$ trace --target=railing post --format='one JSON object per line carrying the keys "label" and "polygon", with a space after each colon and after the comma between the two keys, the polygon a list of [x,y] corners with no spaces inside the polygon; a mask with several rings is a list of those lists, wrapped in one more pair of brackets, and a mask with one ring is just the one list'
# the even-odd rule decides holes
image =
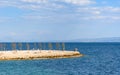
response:
{"label": "railing post", "polygon": [[22,43],[18,43],[19,50],[22,50]]}
{"label": "railing post", "polygon": [[66,44],[62,43],[62,48],[63,52],[65,49],[65,45]]}
{"label": "railing post", "polygon": [[52,50],[52,43],[50,43],[48,44],[49,50]]}
{"label": "railing post", "polygon": [[56,43],[56,49],[60,50],[60,44],[58,43]]}

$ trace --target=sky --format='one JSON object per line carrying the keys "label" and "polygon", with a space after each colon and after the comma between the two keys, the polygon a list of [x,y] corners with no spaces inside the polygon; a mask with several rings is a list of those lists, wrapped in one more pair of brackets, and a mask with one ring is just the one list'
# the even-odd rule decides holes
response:
{"label": "sky", "polygon": [[120,0],[0,0],[0,42],[35,42],[54,41],[71,40],[85,38],[95,38],[114,37],[120,37]]}

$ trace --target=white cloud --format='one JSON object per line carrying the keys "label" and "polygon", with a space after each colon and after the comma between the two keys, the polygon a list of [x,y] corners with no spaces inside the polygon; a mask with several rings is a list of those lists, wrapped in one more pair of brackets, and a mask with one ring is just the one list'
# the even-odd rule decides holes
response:
{"label": "white cloud", "polygon": [[52,16],[48,16],[36,15],[24,15],[26,16],[22,16],[22,18],[27,19],[31,20],[29,19],[34,20],[39,20],[42,19],[40,20],[45,19],[51,18],[52,20]]}
{"label": "white cloud", "polygon": [[47,0],[22,0],[20,1],[31,3],[47,3],[49,1]]}
{"label": "white cloud", "polygon": [[[33,14],[29,16],[27,15],[22,15],[23,17],[21,18],[32,19],[44,19],[51,18],[51,19],[57,16],[57,17],[65,18],[68,17],[74,17],[78,16],[81,20],[81,18],[86,19],[107,19],[112,18],[110,19],[118,20],[120,15],[117,14],[120,13],[120,7],[104,6],[105,7],[101,6],[95,7],[96,6],[91,6],[91,7],[88,5],[96,3],[95,2],[95,0],[12,0],[14,1],[8,0],[1,0],[0,2],[0,6],[10,6],[17,7],[23,9],[37,10],[38,14],[41,9],[43,9],[57,10],[57,9],[61,12],[65,12],[64,13],[56,14],[49,15],[45,16],[47,15],[36,14],[38,15]],[[70,13],[63,10],[61,10],[65,8],[63,7],[66,6],[65,4],[61,5],[63,4],[58,2],[62,2],[75,5],[83,5],[81,6],[75,6],[75,8],[73,8],[74,9],[70,11],[74,11],[72,13],[72,15],[64,16],[67,14],[68,14]],[[79,14],[79,16],[77,15],[74,16],[74,14]],[[58,8],[61,8],[60,11]],[[64,9],[68,10],[67,8]],[[71,8],[69,8],[71,9],[73,9]],[[53,15],[57,15],[55,16]],[[87,5],[89,6],[86,6]],[[58,16],[59,15],[61,16]]]}
{"label": "white cloud", "polygon": [[101,13],[100,11],[94,11],[93,14],[98,15],[102,14]]}
{"label": "white cloud", "polygon": [[89,13],[93,13],[98,14],[102,13],[100,14],[105,13],[120,13],[120,7],[111,7],[106,6],[102,7],[82,7],[81,9],[81,7],[77,9],[77,12],[84,12],[87,13],[85,12]]}
{"label": "white cloud", "polygon": [[8,0],[0,0],[0,7],[9,7],[7,6],[16,7],[21,9],[25,9],[38,10],[43,8],[46,9],[53,9],[62,8],[65,6],[55,3],[54,0],[53,1],[52,3],[50,0],[12,0],[14,1]]}
{"label": "white cloud", "polygon": [[65,2],[74,4],[79,5],[85,5],[94,4],[96,2],[92,0],[64,0]]}
{"label": "white cloud", "polygon": [[115,12],[120,12],[120,7],[114,7],[108,6],[110,7],[105,7],[100,10],[104,11]]}
{"label": "white cloud", "polygon": [[47,0],[22,0],[20,1],[31,3],[43,3],[56,2],[61,2],[62,1],[62,2],[74,4],[79,5],[87,5],[91,4],[96,3],[96,2],[92,0],[51,0],[53,1]]}
{"label": "white cloud", "polygon": [[57,8],[55,9],[60,8],[62,8],[66,6],[67,5],[61,4],[61,2],[65,3],[69,3],[71,6],[71,4],[78,5],[87,5],[95,3],[95,1],[91,0],[11,0],[13,1],[9,0],[0,0],[0,7],[11,6],[21,8],[23,8],[26,9],[24,8],[29,9],[33,9],[31,10],[35,9],[48,8],[53,8],[51,9]]}
{"label": "white cloud", "polygon": [[78,13],[83,15],[82,18],[82,19],[87,20],[92,20],[90,19],[99,20],[97,19],[106,20],[120,20],[120,14],[119,16],[120,11],[120,7],[119,7],[105,6],[103,7],[86,7],[78,8],[77,13],[78,11]]}
{"label": "white cloud", "polygon": [[86,16],[81,18],[81,19],[86,20],[97,20],[100,21],[98,20],[109,21],[113,21],[120,20],[120,16],[112,16],[108,15],[110,16],[101,15],[98,15],[94,16]]}
{"label": "white cloud", "polygon": [[0,7],[4,7],[11,6],[16,6],[20,3],[18,2],[13,0],[13,1],[6,0],[5,2],[5,0],[1,0],[0,3]]}

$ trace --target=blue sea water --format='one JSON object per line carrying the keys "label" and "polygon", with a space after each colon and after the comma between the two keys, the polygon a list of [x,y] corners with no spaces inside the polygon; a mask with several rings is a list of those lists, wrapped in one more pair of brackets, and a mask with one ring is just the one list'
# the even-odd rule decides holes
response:
{"label": "blue sea water", "polygon": [[0,61],[0,75],[120,75],[120,43],[66,43],[66,48],[69,50],[73,50],[74,48],[78,48],[78,50],[84,55],[83,57],[73,58],[55,59],[51,59],[33,60],[20,60],[4,61]]}

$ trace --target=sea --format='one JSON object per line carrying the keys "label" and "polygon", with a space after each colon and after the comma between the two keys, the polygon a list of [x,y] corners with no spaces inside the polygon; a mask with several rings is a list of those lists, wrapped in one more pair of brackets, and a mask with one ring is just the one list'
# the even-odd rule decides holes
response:
{"label": "sea", "polygon": [[[78,48],[78,51],[82,54],[84,54],[84,56],[75,58],[69,58],[51,59],[45,59],[27,60],[10,60],[0,61],[0,75],[120,75],[120,43],[85,43],[75,43],[71,42],[73,43],[65,43],[65,49],[68,50],[75,50],[73,49]],[[6,47],[5,47],[6,49],[4,50],[13,50],[9,47],[11,47],[11,44],[9,43],[4,43]],[[29,49],[34,50],[34,46],[32,45],[35,45],[34,43],[29,43],[32,47]],[[49,44],[45,43],[44,44],[44,48],[48,49],[47,46]],[[52,46],[53,50],[56,48],[55,43],[54,42]],[[25,44],[24,42],[22,46],[24,47],[25,50]],[[36,44],[36,48],[36,49],[38,48]]]}

